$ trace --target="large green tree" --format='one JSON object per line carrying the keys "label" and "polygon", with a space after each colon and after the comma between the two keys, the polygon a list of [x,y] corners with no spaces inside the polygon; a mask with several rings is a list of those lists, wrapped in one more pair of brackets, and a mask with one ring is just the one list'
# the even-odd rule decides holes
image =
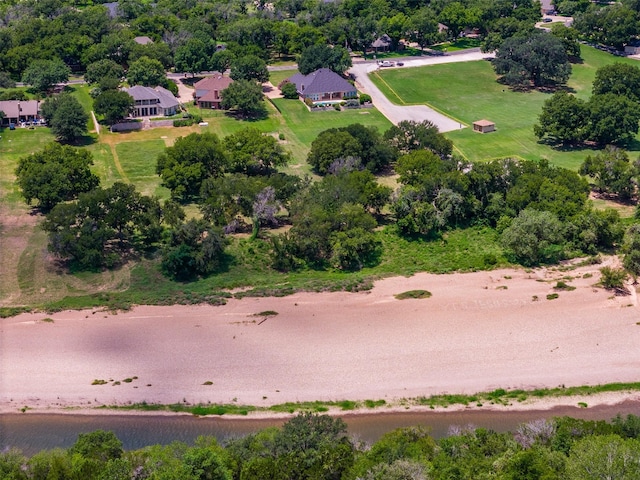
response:
{"label": "large green tree", "polygon": [[163,65],[157,60],[146,57],[142,57],[131,64],[127,72],[127,79],[130,85],[140,85],[150,87],[154,87],[160,85],[165,85],[166,81],[165,71]]}
{"label": "large green tree", "polygon": [[516,36],[506,39],[497,52],[493,64],[496,73],[501,76],[501,80],[508,85],[519,88],[542,87],[556,86],[566,83],[571,72],[571,66],[568,60],[567,54],[561,40],[544,32],[537,32],[526,36]]}
{"label": "large green tree", "polygon": [[594,155],[589,155],[585,160],[580,167],[580,174],[590,176],[594,181],[596,187],[600,192],[615,195],[622,201],[628,201],[635,194],[636,188],[636,183],[635,178],[639,173],[637,162],[631,163],[627,152],[614,146],[607,146],[604,150]]}
{"label": "large green tree", "polygon": [[33,60],[22,74],[22,81],[27,84],[31,85],[35,89],[40,92],[45,92],[49,90],[55,85],[59,83],[67,82],[71,72],[68,66],[58,58],[43,60]]}
{"label": "large green tree", "polygon": [[397,149],[402,153],[407,153],[414,150],[427,149],[444,158],[452,153],[453,146],[453,142],[440,133],[437,127],[427,119],[421,122],[410,120],[404,120],[389,128],[384,134],[384,139]]}
{"label": "large green tree", "polygon": [[198,38],[191,38],[185,43],[177,48],[175,54],[175,63],[176,71],[181,72],[187,72],[193,75],[200,72],[208,69],[209,65],[209,57],[207,45],[204,41]]}
{"label": "large green tree", "polygon": [[246,80],[239,80],[234,82],[221,92],[222,98],[221,105],[223,109],[232,110],[236,111],[241,117],[254,118],[259,118],[267,115],[267,111],[264,102],[264,97],[261,85],[254,81]]}
{"label": "large green tree", "polygon": [[246,55],[233,60],[231,64],[231,71],[230,75],[233,80],[241,80],[256,81],[260,83],[268,82],[269,78],[269,73],[267,69],[266,64],[262,59],[255,55]]}
{"label": "large green tree", "polygon": [[340,46],[331,46],[324,44],[313,45],[303,50],[298,59],[298,69],[303,75],[307,75],[321,68],[328,68],[341,75],[349,68],[352,64],[348,51],[344,48]]}
{"label": "large green tree", "polygon": [[291,156],[273,136],[263,133],[259,130],[253,127],[247,127],[224,138],[224,144],[229,160],[229,169],[234,172],[250,174],[266,174],[278,167],[285,166],[289,161]]}
{"label": "large green tree", "polygon": [[538,123],[533,126],[534,134],[540,139],[547,137],[551,142],[559,144],[576,144],[586,139],[589,115],[589,111],[586,102],[563,90],[557,92],[544,102],[541,113],[538,118]]}
{"label": "large green tree", "polygon": [[158,241],[162,230],[160,225],[161,211],[158,200],[140,195],[133,186],[117,182],[107,189],[97,188],[89,192],[80,194],[76,202],[58,204],[48,214],[43,224],[43,228],[48,234],[49,239],[48,248],[54,255],[69,262],[70,267],[87,270],[96,270],[104,267],[109,268],[122,263],[133,253],[142,251]]}
{"label": "large green tree", "polygon": [[36,199],[38,207],[45,211],[49,211],[58,203],[74,199],[81,193],[89,191],[98,186],[100,179],[89,170],[94,161],[91,154],[88,150],[53,143],[48,145],[42,150],[21,158],[16,169],[17,182],[20,187],[22,195],[28,204]]}
{"label": "large green tree", "polygon": [[41,110],[42,115],[58,141],[65,143],[70,143],[75,141],[87,133],[88,130],[87,125],[89,116],[75,96],[67,93],[63,93],[56,96],[49,97],[42,103]]}
{"label": "large green tree", "polygon": [[593,85],[593,95],[610,94],[622,95],[636,102],[640,102],[640,70],[637,66],[618,62],[617,62],[597,68]]}
{"label": "large green tree", "polygon": [[542,262],[554,262],[560,259],[562,254],[563,232],[563,227],[557,216],[550,212],[530,209],[524,209],[520,213],[502,233],[501,242],[504,247],[513,254],[515,260],[526,266],[538,265]]}
{"label": "large green tree", "polygon": [[109,125],[113,125],[122,119],[127,117],[132,111],[135,103],[133,98],[126,92],[118,90],[106,90],[98,95],[94,100],[94,107],[95,113],[104,117],[104,121]]}
{"label": "large green tree", "polygon": [[116,88],[119,84],[124,76],[124,68],[111,59],[102,59],[87,66],[87,69],[84,76],[85,82],[92,84],[97,84],[100,88],[104,90]]}
{"label": "large green tree", "polygon": [[173,146],[167,148],[157,159],[156,171],[162,179],[162,184],[171,190],[171,197],[185,202],[199,196],[202,183],[206,178],[220,176],[226,171],[228,163],[223,146],[216,134],[208,133],[198,134],[193,133],[185,137],[178,138]]}
{"label": "large green tree", "polygon": [[162,271],[171,278],[182,281],[195,279],[200,276],[206,276],[216,271],[220,266],[222,262],[225,248],[228,242],[221,229],[215,227],[203,220],[192,219],[172,229],[167,243],[163,250],[161,265]]}
{"label": "large green tree", "polygon": [[640,110],[637,103],[624,96],[611,93],[593,95],[587,103],[589,111],[589,121],[587,129],[587,137],[600,145],[613,144],[625,144],[632,140],[638,132],[640,119]]}

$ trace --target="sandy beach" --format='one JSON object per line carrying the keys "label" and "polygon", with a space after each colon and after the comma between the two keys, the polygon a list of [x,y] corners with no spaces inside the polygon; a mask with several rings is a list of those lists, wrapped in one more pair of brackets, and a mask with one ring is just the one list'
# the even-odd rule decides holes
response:
{"label": "sandy beach", "polygon": [[[232,299],[225,306],[142,306],[117,314],[97,310],[26,314],[0,320],[0,412],[16,412],[25,405],[37,412],[74,407],[88,408],[133,402],[164,403],[232,403],[261,406],[300,401],[385,399],[392,406],[403,399],[446,393],[473,393],[497,389],[552,387],[638,381],[640,362],[640,319],[635,291],[624,297],[597,287],[600,264],[568,269],[510,270],[443,275],[423,274],[379,280],[371,291],[358,293],[299,293],[288,297]],[[638,393],[618,393],[588,398],[589,405],[639,399]],[[397,300],[394,295],[413,289],[429,290],[433,297],[419,300]],[[517,408],[538,408],[562,404],[573,405],[582,400],[574,398],[513,406]],[[576,288],[572,291],[554,291],[559,278]],[[255,315],[267,311],[278,312],[275,316]],[[558,298],[548,301],[547,294],[558,293]]]}

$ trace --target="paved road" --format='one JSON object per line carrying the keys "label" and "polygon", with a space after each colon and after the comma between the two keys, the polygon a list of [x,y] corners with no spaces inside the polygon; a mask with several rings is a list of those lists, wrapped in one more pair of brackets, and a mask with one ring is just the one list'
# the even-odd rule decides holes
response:
{"label": "paved road", "polygon": [[[406,120],[422,121],[429,120],[437,126],[441,132],[457,130],[466,126],[436,111],[425,105],[403,106],[392,103],[373,83],[369,77],[369,73],[379,69],[377,63],[356,63],[349,71],[355,78],[360,90],[370,95],[374,104],[392,123],[397,124],[401,121]],[[404,67],[390,67],[393,68],[408,68],[427,65],[482,60],[480,59],[492,58],[493,54],[484,54],[478,51],[473,52],[433,57],[410,59],[404,60]]]}

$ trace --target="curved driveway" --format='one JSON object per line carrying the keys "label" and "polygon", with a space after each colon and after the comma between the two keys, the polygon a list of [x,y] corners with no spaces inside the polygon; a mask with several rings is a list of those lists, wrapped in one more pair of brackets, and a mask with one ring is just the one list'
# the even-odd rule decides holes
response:
{"label": "curved driveway", "polygon": [[[359,90],[370,95],[375,106],[388,119],[395,125],[404,120],[411,120],[419,122],[429,120],[435,124],[442,133],[463,128],[467,126],[440,113],[425,105],[419,105],[403,106],[392,103],[375,85],[369,77],[369,73],[375,71],[379,68],[376,62],[356,63],[349,71],[355,78]],[[385,67],[389,68],[408,68],[427,65],[471,61],[492,58],[494,54],[485,54],[477,51],[459,54],[403,60],[404,67]]]}

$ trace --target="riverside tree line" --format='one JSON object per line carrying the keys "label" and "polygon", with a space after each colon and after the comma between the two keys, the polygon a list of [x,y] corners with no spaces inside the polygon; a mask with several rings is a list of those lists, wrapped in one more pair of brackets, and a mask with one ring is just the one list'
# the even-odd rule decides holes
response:
{"label": "riverside tree line", "polygon": [[427,480],[472,479],[529,480],[596,480],[605,478],[640,479],[640,419],[632,415],[615,417],[611,422],[580,420],[566,417],[522,423],[514,432],[502,433],[470,426],[451,427],[448,436],[437,440],[431,437],[426,427],[405,427],[387,433],[371,446],[349,437],[344,421],[324,415],[305,413],[292,418],[280,428],[271,428],[220,444],[213,437],[199,437],[192,446],[177,441],[167,445],[155,445],[132,451],[124,451],[121,442],[113,433],[102,431],[81,434],[71,448],[42,451],[28,458],[16,450],[9,449],[0,453],[0,476],[7,480],[129,480],[133,479],[228,480],[302,479],[317,480]]}

